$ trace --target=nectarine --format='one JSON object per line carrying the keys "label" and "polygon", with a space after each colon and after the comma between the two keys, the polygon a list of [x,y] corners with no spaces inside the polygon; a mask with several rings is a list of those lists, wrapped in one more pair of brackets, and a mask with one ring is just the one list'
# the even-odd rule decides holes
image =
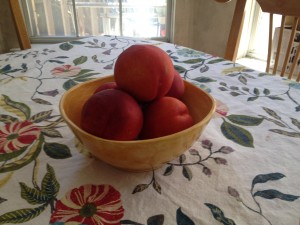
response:
{"label": "nectarine", "polygon": [[110,89],[118,89],[118,87],[116,83],[117,82],[111,81],[113,82],[107,82],[99,86],[94,92],[94,94],[103,90]]}
{"label": "nectarine", "polygon": [[82,110],[81,119],[81,125],[82,129],[89,133],[94,135],[105,139],[125,141],[129,140],[133,140],[137,137],[141,130],[143,122],[143,114],[141,109],[135,99],[128,94],[120,90],[112,89],[107,89],[92,95],[85,103]]}
{"label": "nectarine", "polygon": [[167,96],[174,97],[180,99],[181,97],[184,93],[185,88],[183,79],[182,78],[179,73],[175,70],[174,71],[174,77],[172,85],[170,89],[166,95]]}
{"label": "nectarine", "polygon": [[140,136],[141,139],[146,139],[155,138],[175,133],[183,130],[193,125],[194,124],[192,116],[189,113],[187,106],[181,101],[175,98],[166,96],[154,101],[144,110],[144,124]]}
{"label": "nectarine", "polygon": [[154,100],[164,96],[169,90],[172,84],[174,77],[174,69],[172,61],[168,55],[168,54],[158,47],[151,45],[140,44],[131,46],[120,54],[115,64],[114,73],[115,81],[120,88],[130,94],[139,101],[145,102]]}

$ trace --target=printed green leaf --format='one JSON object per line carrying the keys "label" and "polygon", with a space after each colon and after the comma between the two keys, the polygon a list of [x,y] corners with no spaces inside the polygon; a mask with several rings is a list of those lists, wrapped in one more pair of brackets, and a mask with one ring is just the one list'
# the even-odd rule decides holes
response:
{"label": "printed green leaf", "polygon": [[172,174],[174,170],[174,166],[173,165],[169,165],[164,172],[163,176],[164,174],[164,176],[168,176]]}
{"label": "printed green leaf", "polygon": [[231,90],[230,95],[235,97],[240,95],[240,93],[232,91]]}
{"label": "printed green leaf", "polygon": [[192,80],[194,80],[198,82],[203,83],[215,82],[217,81],[213,79],[208,77],[205,77],[201,76],[203,77],[198,77]]}
{"label": "printed green leaf", "polygon": [[23,223],[28,221],[38,216],[44,211],[47,206],[47,204],[43,205],[42,205],[36,208],[27,208],[13,211],[0,215],[0,225],[10,223]]}
{"label": "printed green leaf", "polygon": [[208,203],[205,203],[206,206],[210,209],[212,214],[213,214],[213,216],[216,220],[220,222],[224,225],[235,225],[235,223],[232,219],[226,218],[222,210],[216,206],[212,204]]}
{"label": "printed green leaf", "polygon": [[278,120],[281,120],[281,117],[277,115],[277,113],[273,110],[269,108],[265,107],[262,107],[267,114],[274,118]]}
{"label": "printed green leaf", "polygon": [[181,165],[184,161],[185,163],[186,158],[187,157],[183,154],[181,154],[179,158],[179,162]]}
{"label": "printed green leaf", "polygon": [[148,218],[147,223],[147,225],[163,225],[164,221],[164,215],[160,214],[161,215],[156,215]]}
{"label": "printed green leaf", "polygon": [[47,195],[47,196],[52,198],[56,196],[59,191],[60,186],[56,178],[54,169],[49,165],[47,163],[47,171],[42,181],[41,187],[41,191]]}
{"label": "printed green leaf", "polygon": [[62,64],[64,64],[64,62],[59,60],[48,60],[48,62]]}
{"label": "printed green leaf", "polygon": [[269,190],[257,191],[258,192],[254,193],[254,197],[258,196],[267,199],[272,199],[277,198],[282,200],[291,202],[297,200],[300,196],[298,196],[287,194],[282,193],[276,190],[271,189],[267,189]]}
{"label": "printed green leaf", "polygon": [[225,59],[221,58],[217,58],[219,59],[210,60],[212,61],[207,62],[207,64],[213,64],[225,61]]}
{"label": "printed green leaf", "polygon": [[269,95],[270,94],[270,90],[268,89],[264,89],[263,92],[265,95]]}
{"label": "printed green leaf", "polygon": [[73,80],[80,81],[80,79],[83,79],[88,78],[95,75],[99,75],[99,73],[85,73],[83,74],[75,76],[77,77]]}
{"label": "printed green leaf", "polygon": [[260,93],[259,89],[255,88],[254,88],[253,92],[257,97]]}
{"label": "printed green leaf", "polygon": [[7,64],[7,65],[0,69],[0,74],[8,73],[11,69],[11,68],[10,64]]}
{"label": "printed green leaf", "polygon": [[260,174],[256,176],[255,177],[252,182],[252,184],[251,191],[257,183],[265,183],[269,181],[272,181],[279,180],[285,177],[286,176],[280,173],[270,173],[268,174]]}
{"label": "printed green leaf", "polygon": [[259,98],[260,97],[255,96],[257,97],[250,97],[246,100],[249,102],[255,101],[255,100]]}
{"label": "printed green leaf", "polygon": [[6,201],[8,200],[1,197],[0,198],[0,204]]}
{"label": "printed green leaf", "polygon": [[247,85],[247,80],[245,76],[242,75],[238,77],[238,79],[242,84]]}
{"label": "printed green leaf", "polygon": [[67,56],[58,56],[56,57],[55,58],[65,59],[70,57]]}
{"label": "printed green leaf", "polygon": [[46,105],[51,105],[53,104],[45,100],[39,98],[35,98],[31,100],[33,100],[33,101],[39,104]]}
{"label": "printed green leaf", "polygon": [[187,215],[182,212],[181,208],[178,208],[176,212],[176,217],[177,225],[195,225],[195,224]]}
{"label": "printed green leaf", "polygon": [[11,123],[19,121],[18,120],[18,119],[12,116],[8,115],[0,115],[0,122],[2,122],[6,124],[7,123]]}
{"label": "printed green leaf", "polygon": [[[30,109],[26,104],[18,102],[11,100],[8,96],[4,95],[3,94],[4,101],[6,105],[16,110],[17,110],[22,113],[25,117],[27,120],[30,116],[30,112],[31,113]],[[7,111],[14,112],[13,110],[9,110]],[[18,115],[19,114],[15,112],[15,114],[16,114]]]}
{"label": "printed green leaf", "polygon": [[187,166],[183,166],[182,168],[182,172],[183,176],[189,180],[189,182],[192,178],[192,173],[189,167]]}
{"label": "printed green leaf", "polygon": [[141,192],[148,188],[149,185],[147,184],[140,184],[136,186],[133,191],[132,194],[134,194],[138,192]]}
{"label": "printed green leaf", "polygon": [[85,63],[87,60],[88,59],[87,56],[82,56],[80,57],[79,57],[73,60],[73,62],[75,66]]}
{"label": "printed green leaf", "polygon": [[182,63],[189,64],[193,64],[205,61],[201,58],[197,58],[195,59],[191,59],[183,61],[181,61]]}
{"label": "printed green leaf", "polygon": [[300,131],[300,121],[294,118],[291,118],[292,124],[295,125]]}
{"label": "printed green leaf", "polygon": [[77,77],[82,75],[93,71],[94,70],[88,69],[81,69],[81,71],[76,75]]}
{"label": "printed green leaf", "polygon": [[268,96],[269,99],[274,100],[285,100],[283,98],[276,96]]}
{"label": "printed green leaf", "polygon": [[291,132],[283,130],[277,129],[269,129],[269,131],[282,135],[291,137],[300,138],[300,132]]}
{"label": "printed green leaf", "polygon": [[68,158],[72,156],[70,151],[69,147],[63,144],[57,143],[45,143],[44,146],[44,150],[47,155],[52,158],[57,159],[64,159]]}
{"label": "printed green leaf", "polygon": [[185,68],[177,65],[174,65],[175,70],[179,73],[183,73],[187,71]]}
{"label": "printed green leaf", "polygon": [[39,123],[49,118],[52,113],[53,110],[49,110],[47,111],[43,111],[34,115],[30,118],[30,122],[31,121],[34,123]]}
{"label": "printed green leaf", "polygon": [[160,194],[161,194],[161,187],[157,181],[155,180],[154,179],[152,186],[153,184],[153,188]]}
{"label": "printed green leaf", "polygon": [[63,84],[63,88],[66,90],[68,90],[73,87],[77,85],[77,83],[73,80],[71,79],[67,81]]}
{"label": "printed green leaf", "polygon": [[280,121],[270,118],[266,117],[267,116],[263,116],[261,117],[268,121],[272,122],[278,126],[282,127],[286,127],[286,125]]}
{"label": "printed green leaf", "polygon": [[63,43],[59,45],[59,47],[61,50],[68,51],[74,47],[73,45],[67,42],[65,43]]}
{"label": "printed green leaf", "polygon": [[29,148],[29,149],[25,155],[21,158],[13,162],[11,162],[7,163],[0,168],[0,173],[2,173],[17,170],[27,165],[35,159],[39,154],[41,152],[42,146],[44,139],[43,135],[40,135],[40,136],[39,140],[36,140]]}
{"label": "printed green leaf", "polygon": [[49,128],[50,129],[42,129],[42,130],[41,132],[46,136],[54,138],[61,138],[63,137],[59,131],[58,130]]}
{"label": "printed green leaf", "polygon": [[20,184],[21,188],[21,197],[27,201],[30,204],[36,205],[37,204],[41,204],[50,203],[48,202],[52,199],[51,197],[53,196],[49,196],[41,191],[37,189],[28,187],[26,184],[21,182]]}
{"label": "printed green leaf", "polygon": [[263,119],[264,118],[255,117],[244,115],[230,115],[226,117],[232,122],[239,125],[246,126],[257,126],[262,123]]}
{"label": "printed green leaf", "polygon": [[253,149],[253,138],[250,132],[249,132],[243,128],[232,124],[227,122],[228,121],[224,121],[221,126],[221,130],[224,136],[230,140],[231,140],[236,143],[246,147],[252,147]]}
{"label": "printed green leaf", "polygon": [[78,41],[76,40],[74,41],[70,41],[70,43],[76,45],[81,45],[86,43],[82,41]]}

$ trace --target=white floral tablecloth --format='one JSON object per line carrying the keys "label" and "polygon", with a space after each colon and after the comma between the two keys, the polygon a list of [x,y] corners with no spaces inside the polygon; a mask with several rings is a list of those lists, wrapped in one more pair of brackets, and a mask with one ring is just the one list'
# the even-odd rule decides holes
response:
{"label": "white floral tablecloth", "polygon": [[[61,225],[87,224],[162,225],[220,225],[300,225],[300,84],[275,76],[253,70],[205,53],[167,43],[112,36],[99,36],[54,45],[45,49],[34,49],[0,55],[0,224]],[[177,159],[154,171],[141,173],[131,173],[116,169],[90,156],[75,138],[60,116],[58,105],[62,94],[68,89],[79,83],[95,78],[112,74],[115,61],[120,53],[130,46],[137,43],[154,44],[166,51],[183,78],[209,92],[217,101],[217,110],[213,118],[200,138],[194,145]]]}

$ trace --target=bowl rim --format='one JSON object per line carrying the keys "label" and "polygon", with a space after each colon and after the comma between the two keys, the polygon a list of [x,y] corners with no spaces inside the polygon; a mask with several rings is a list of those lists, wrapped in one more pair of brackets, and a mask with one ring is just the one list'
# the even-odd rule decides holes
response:
{"label": "bowl rim", "polygon": [[178,132],[160,137],[148,139],[123,141],[113,140],[101,138],[87,132],[83,130],[80,126],[76,125],[73,121],[69,119],[63,107],[63,104],[68,94],[73,91],[80,87],[89,83],[92,83],[98,80],[107,79],[112,77],[113,79],[113,75],[106,75],[108,76],[99,77],[76,85],[71,88],[65,92],[63,94],[59,102],[59,110],[61,115],[67,124],[71,124],[70,125],[86,135],[91,136],[96,140],[109,143],[131,144],[138,143],[147,143],[156,142],[159,140],[165,140],[174,138],[190,131],[191,130],[203,125],[204,124],[208,123],[212,114],[215,112],[216,108],[216,101],[212,96],[212,95],[197,86],[190,82],[185,80],[183,81],[188,83],[207,95],[212,102],[212,106],[211,108],[205,117],[199,122],[188,128]]}

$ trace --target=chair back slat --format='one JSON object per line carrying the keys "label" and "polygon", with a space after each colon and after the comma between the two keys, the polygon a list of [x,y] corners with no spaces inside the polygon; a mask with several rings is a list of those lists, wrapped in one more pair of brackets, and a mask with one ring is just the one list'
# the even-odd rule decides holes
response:
{"label": "chair back slat", "polygon": [[[282,15],[281,24],[280,28],[279,37],[278,41],[277,48],[276,52],[279,53],[280,53],[282,44],[283,33],[284,29],[285,19],[286,18],[285,15]],[[278,68],[279,59],[280,54],[276,54],[274,65],[273,71],[273,75],[275,75]],[[269,42],[272,42],[272,38],[271,41],[269,38]],[[270,39],[270,35],[269,33],[269,37]]]}

